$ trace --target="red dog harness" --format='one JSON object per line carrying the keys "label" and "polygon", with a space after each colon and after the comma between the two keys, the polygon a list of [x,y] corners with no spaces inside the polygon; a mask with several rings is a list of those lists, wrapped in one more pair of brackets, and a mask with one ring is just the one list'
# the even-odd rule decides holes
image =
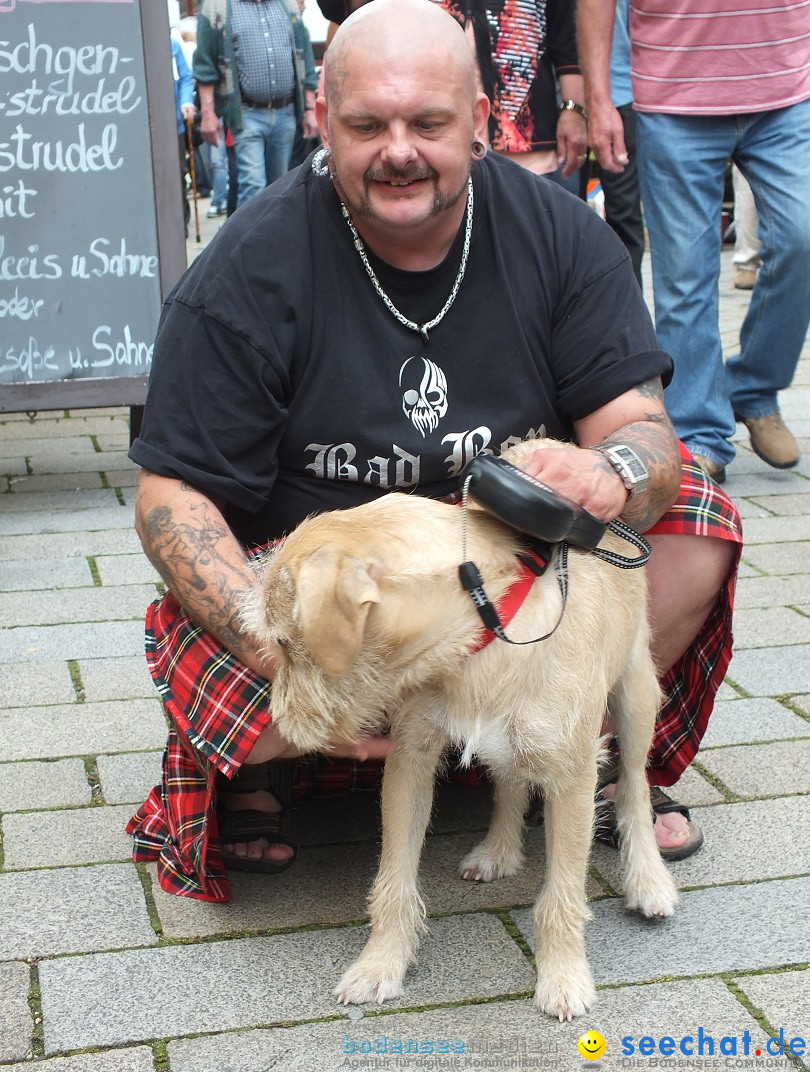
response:
{"label": "red dog harness", "polygon": [[[470,651],[470,655],[478,652],[496,638],[512,620],[524,602],[535,580],[544,573],[548,567],[553,549],[551,545],[537,542],[534,547],[518,554],[519,566],[518,576],[494,607],[487,601],[483,606],[474,595],[474,601],[485,625]],[[492,620],[483,613],[484,606],[494,613]],[[482,588],[475,586],[482,592]]]}

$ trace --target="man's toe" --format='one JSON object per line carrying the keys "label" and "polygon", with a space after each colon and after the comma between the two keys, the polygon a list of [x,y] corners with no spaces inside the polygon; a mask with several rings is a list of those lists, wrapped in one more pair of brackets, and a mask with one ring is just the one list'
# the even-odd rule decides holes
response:
{"label": "man's toe", "polygon": [[265,841],[265,847],[261,857],[269,861],[278,863],[287,861],[293,856],[294,850],[290,845],[281,843],[273,843],[269,844]]}
{"label": "man's toe", "polygon": [[689,836],[689,825],[685,817],[679,813],[669,813],[656,816],[655,828],[656,841],[660,848],[668,849],[681,847],[687,840]]}

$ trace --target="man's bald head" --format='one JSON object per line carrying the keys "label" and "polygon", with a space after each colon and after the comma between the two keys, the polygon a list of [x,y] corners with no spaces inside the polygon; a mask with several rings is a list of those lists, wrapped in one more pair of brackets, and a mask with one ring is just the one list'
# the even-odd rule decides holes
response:
{"label": "man's bald head", "polygon": [[461,86],[468,86],[471,103],[476,96],[476,71],[472,50],[460,25],[437,4],[429,0],[374,0],[353,13],[337,31],[325,55],[324,68],[325,95],[328,103],[335,103],[344,94],[347,79],[362,77],[365,57],[413,66],[416,59],[424,59],[428,53],[444,64]]}
{"label": "man's bald head", "polygon": [[485,138],[489,104],[485,95],[477,90],[473,51],[460,25],[432,0],[374,0],[354,13],[337,32],[326,53],[325,94],[316,101],[316,115],[334,188],[353,219],[361,238],[376,254],[396,266],[413,270],[435,267],[447,253],[464,217],[473,156],[479,156],[478,142]]}

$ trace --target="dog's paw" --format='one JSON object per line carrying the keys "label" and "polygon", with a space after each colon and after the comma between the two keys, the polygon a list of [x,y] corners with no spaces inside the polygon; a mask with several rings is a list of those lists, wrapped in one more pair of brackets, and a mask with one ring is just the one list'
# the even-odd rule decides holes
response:
{"label": "dog's paw", "polygon": [[590,971],[587,967],[574,975],[563,975],[559,973],[543,973],[539,974],[534,996],[534,1004],[540,1011],[562,1022],[569,1021],[588,1012],[596,1000],[596,993]]}
{"label": "dog's paw", "polygon": [[346,971],[333,993],[339,1004],[348,1005],[375,1003],[379,1004],[403,996],[402,980],[356,963]]}
{"label": "dog's paw", "polygon": [[478,882],[488,882],[514,874],[521,868],[523,861],[522,854],[511,860],[498,860],[478,846],[462,859],[459,865],[459,871],[463,880]]}
{"label": "dog's paw", "polygon": [[625,902],[628,909],[640,912],[644,917],[652,919],[669,917],[673,915],[680,898],[674,883],[667,872],[664,880],[651,884],[626,889]]}

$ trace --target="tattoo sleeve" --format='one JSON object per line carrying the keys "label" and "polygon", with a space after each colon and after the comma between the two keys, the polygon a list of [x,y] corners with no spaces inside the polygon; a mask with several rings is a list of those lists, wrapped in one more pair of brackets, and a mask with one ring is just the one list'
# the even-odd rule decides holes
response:
{"label": "tattoo sleeve", "polygon": [[[607,435],[600,445],[627,444],[636,452],[647,468],[650,478],[649,486],[645,492],[629,498],[621,517],[626,523],[641,532],[647,531],[671,506],[677,497],[681,481],[681,465],[676,435],[663,406],[663,390],[657,378],[641,384],[636,388],[638,395],[651,401],[647,411],[642,417]],[[613,473],[612,465],[602,457],[600,464]]]}
{"label": "tattoo sleeve", "polygon": [[174,480],[170,485],[173,495],[152,495],[140,484],[136,504],[136,525],[145,553],[162,578],[195,622],[210,632],[238,657],[256,657],[256,648],[239,620],[239,608],[242,595],[253,586],[253,575],[244,553],[214,502],[187,484]]}

